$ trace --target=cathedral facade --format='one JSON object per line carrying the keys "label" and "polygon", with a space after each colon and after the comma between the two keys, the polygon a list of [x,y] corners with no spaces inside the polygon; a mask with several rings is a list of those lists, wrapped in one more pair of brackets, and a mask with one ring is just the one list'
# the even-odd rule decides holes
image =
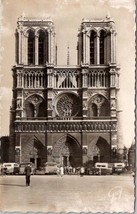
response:
{"label": "cathedral facade", "polygon": [[118,143],[117,121],[117,98],[119,71],[116,61],[116,34],[114,21],[109,16],[104,20],[89,20],[83,19],[78,32],[77,51],[77,65],[73,66],[69,65],[69,59],[65,66],[61,66],[57,65],[57,58],[56,35],[53,21],[49,18],[44,20],[35,20],[22,17],[18,19],[16,32],[15,36],[16,40],[16,65],[12,67],[13,77],[13,95],[12,104],[10,112],[10,160],[18,162],[35,162],[38,168],[48,161],[55,161],[60,164],[76,167],[91,161],[96,162],[113,162],[112,150],[116,148]]}

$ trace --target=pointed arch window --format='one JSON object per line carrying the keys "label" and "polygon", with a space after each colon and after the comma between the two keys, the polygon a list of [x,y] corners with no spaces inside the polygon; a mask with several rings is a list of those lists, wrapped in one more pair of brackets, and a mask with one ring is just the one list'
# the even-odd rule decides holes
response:
{"label": "pointed arch window", "polygon": [[19,63],[19,34],[20,33],[16,32],[16,62]]}
{"label": "pointed arch window", "polygon": [[44,46],[45,40],[44,42],[45,38],[45,33],[42,31],[40,31],[39,35],[38,50],[39,55],[38,56],[39,65],[45,64],[44,63]]}
{"label": "pointed arch window", "polygon": [[95,39],[96,33],[93,31],[91,31],[90,38],[90,64],[95,64]]}
{"label": "pointed arch window", "polygon": [[34,32],[33,31],[29,31],[28,40],[28,64],[34,64],[35,62],[35,39]]}
{"label": "pointed arch window", "polygon": [[105,32],[102,30],[100,33],[100,64],[104,64],[104,50],[105,52],[104,47],[104,42],[105,36]]}

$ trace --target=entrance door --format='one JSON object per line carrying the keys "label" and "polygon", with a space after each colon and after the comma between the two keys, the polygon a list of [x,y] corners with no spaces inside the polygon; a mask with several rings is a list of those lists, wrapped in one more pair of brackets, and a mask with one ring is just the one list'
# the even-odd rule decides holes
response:
{"label": "entrance door", "polygon": [[66,166],[67,166],[67,157],[65,156],[63,156],[63,165]]}
{"label": "entrance door", "polygon": [[37,167],[36,165],[37,169],[41,166],[41,159],[39,158],[37,158]]}
{"label": "entrance door", "polygon": [[35,159],[34,158],[30,158],[30,161],[31,163],[35,163]]}

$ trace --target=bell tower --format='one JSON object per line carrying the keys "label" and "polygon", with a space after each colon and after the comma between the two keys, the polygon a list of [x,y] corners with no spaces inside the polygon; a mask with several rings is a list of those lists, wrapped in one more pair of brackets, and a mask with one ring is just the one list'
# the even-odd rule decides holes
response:
{"label": "bell tower", "polygon": [[47,110],[48,101],[48,88],[51,83],[49,75],[52,73],[52,70],[56,63],[56,56],[55,37],[54,24],[51,18],[43,19],[29,19],[21,16],[18,20],[17,27],[15,35],[16,43],[16,64],[12,67],[13,77],[13,96],[11,109],[10,113],[11,117],[10,126],[10,157],[12,161],[21,162],[27,161],[38,162],[37,164],[40,165],[42,161],[45,161],[46,153],[45,125],[44,121],[47,117],[49,113]]}
{"label": "bell tower", "polygon": [[[78,65],[81,66],[82,72],[82,89],[83,111],[83,116],[85,120],[93,122],[94,126],[98,122],[99,127],[100,125],[100,130],[97,129],[93,130],[92,129],[88,132],[96,132],[101,138],[101,132],[103,132],[110,137],[107,137],[107,142],[109,143],[110,151],[115,146],[117,147],[118,140],[117,127],[117,92],[119,88],[118,82],[119,74],[119,68],[116,61],[116,35],[115,24],[112,18],[107,16],[105,20],[93,20],[83,19],[79,30],[78,39]],[[109,157],[108,161],[113,161],[110,152]],[[100,150],[98,154],[102,152]]]}

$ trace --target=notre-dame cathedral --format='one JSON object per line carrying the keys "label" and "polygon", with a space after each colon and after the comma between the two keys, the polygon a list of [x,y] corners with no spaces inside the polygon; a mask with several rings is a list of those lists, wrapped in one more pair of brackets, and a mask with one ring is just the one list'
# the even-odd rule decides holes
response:
{"label": "notre-dame cathedral", "polygon": [[116,34],[114,21],[109,17],[103,20],[93,20],[83,19],[78,31],[77,52],[77,65],[72,67],[69,63],[69,59],[65,66],[61,66],[57,65],[57,51],[55,30],[53,21],[49,18],[41,20],[22,17],[18,19],[15,37],[16,43],[16,64],[12,67],[13,77],[13,92],[12,103],[10,111],[10,161],[23,162],[35,162],[38,168],[48,161],[55,161],[60,164],[76,167],[92,160],[94,163],[98,161],[103,162],[112,162],[112,148],[116,148],[118,143],[118,132],[117,125],[118,121],[117,114],[117,107],[118,105],[117,98],[119,71],[116,61]]}

